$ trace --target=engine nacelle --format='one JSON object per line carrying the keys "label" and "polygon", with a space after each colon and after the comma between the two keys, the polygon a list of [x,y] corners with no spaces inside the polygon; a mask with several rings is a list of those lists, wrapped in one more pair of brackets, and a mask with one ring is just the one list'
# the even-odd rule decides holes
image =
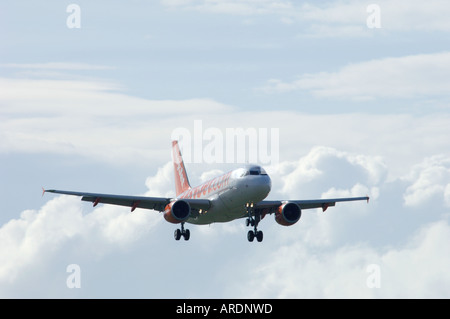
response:
{"label": "engine nacelle", "polygon": [[301,215],[301,211],[300,207],[296,203],[290,202],[284,204],[279,206],[278,209],[275,214],[275,219],[278,224],[285,226],[289,226],[295,224],[300,219]]}
{"label": "engine nacelle", "polygon": [[164,213],[164,217],[168,222],[176,224],[179,223],[184,222],[189,218],[191,211],[191,209],[189,203],[185,201],[181,200],[178,200],[173,202],[166,205]]}

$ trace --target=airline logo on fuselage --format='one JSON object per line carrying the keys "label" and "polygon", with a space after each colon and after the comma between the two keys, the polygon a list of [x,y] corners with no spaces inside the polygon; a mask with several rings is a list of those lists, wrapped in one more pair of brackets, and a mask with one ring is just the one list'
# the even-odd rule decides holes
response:
{"label": "airline logo on fuselage", "polygon": [[201,196],[205,196],[210,193],[223,189],[228,185],[230,177],[232,172],[223,175],[219,177],[213,179],[201,185],[194,188],[190,189],[181,195],[180,198],[191,199],[200,198]]}

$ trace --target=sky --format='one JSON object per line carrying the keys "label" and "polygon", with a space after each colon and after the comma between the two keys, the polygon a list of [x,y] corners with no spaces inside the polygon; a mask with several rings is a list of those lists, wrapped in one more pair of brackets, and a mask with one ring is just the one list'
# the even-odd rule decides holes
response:
{"label": "sky", "polygon": [[[450,7],[446,1],[311,1],[259,0],[55,1],[2,1],[0,10],[0,298],[450,298],[450,136]],[[270,137],[270,161],[258,155],[255,162],[264,166],[272,179],[272,190],[267,199],[312,199],[370,195],[370,202],[341,203],[326,210],[304,210],[299,223],[288,227],[279,225],[268,215],[259,223],[265,241],[249,243],[244,219],[206,226],[188,225],[192,236],[188,242],[173,240],[173,231],[179,226],[166,222],[159,212],[104,205],[94,207],[76,197],[42,194],[42,188],[105,193],[171,197],[175,195],[170,143],[174,132],[185,132],[181,150],[194,156],[185,164],[192,186],[243,164],[237,157],[228,162],[209,155],[211,141],[221,141],[225,153],[227,130],[255,131],[259,144],[240,151],[259,152]]]}

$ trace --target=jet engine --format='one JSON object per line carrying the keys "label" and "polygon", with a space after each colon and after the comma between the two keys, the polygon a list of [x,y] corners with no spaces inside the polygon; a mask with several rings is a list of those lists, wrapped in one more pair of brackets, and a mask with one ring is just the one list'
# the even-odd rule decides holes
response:
{"label": "jet engine", "polygon": [[181,200],[177,200],[166,205],[164,213],[164,217],[168,222],[176,224],[179,223],[184,222],[189,218],[191,211],[191,209],[189,203],[185,201]]}
{"label": "jet engine", "polygon": [[301,210],[298,204],[291,202],[287,202],[286,204],[280,205],[275,213],[275,219],[278,224],[285,226],[289,226],[294,224],[300,219],[301,215]]}

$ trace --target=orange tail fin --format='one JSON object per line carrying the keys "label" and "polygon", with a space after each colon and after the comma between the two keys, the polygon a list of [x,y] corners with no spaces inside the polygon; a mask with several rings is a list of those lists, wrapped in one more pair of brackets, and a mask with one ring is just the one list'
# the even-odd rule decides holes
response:
{"label": "orange tail fin", "polygon": [[191,188],[187,175],[185,167],[180,150],[179,151],[178,141],[172,141],[172,147],[175,179],[176,195],[178,196],[182,193]]}

